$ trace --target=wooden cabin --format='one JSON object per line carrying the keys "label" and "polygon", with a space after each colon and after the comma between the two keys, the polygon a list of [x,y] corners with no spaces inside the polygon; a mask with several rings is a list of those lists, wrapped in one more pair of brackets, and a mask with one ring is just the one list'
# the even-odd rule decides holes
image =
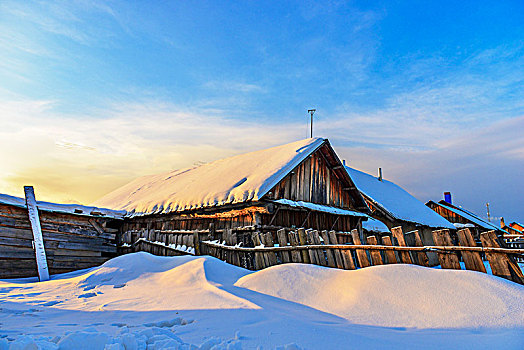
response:
{"label": "wooden cabin", "polygon": [[[361,227],[361,221],[367,219],[368,207],[327,139],[311,138],[267,149],[235,156],[195,167],[140,178],[116,190],[97,201],[97,205],[128,211],[128,215],[123,226],[124,243],[132,244],[141,236],[136,232],[151,230],[202,230],[245,229],[254,228],[274,232],[280,228],[307,228],[348,232],[352,229]],[[166,240],[169,244],[169,239],[162,236],[161,241]]]}
{"label": "wooden cabin", "polygon": [[524,235],[524,234],[520,229],[519,231],[515,222],[510,224],[511,225],[506,225],[505,222],[504,218],[502,217],[500,221],[500,225],[502,230],[506,231],[508,235],[515,236],[520,236]]}
{"label": "wooden cabin", "polygon": [[[67,272],[99,265],[117,255],[116,237],[125,213],[92,207],[58,204],[38,201],[37,203],[49,273],[54,274]],[[33,234],[25,201],[23,198],[0,194],[0,278],[38,277],[35,254],[33,247]]]}
{"label": "wooden cabin", "polygon": [[479,234],[483,232],[493,230],[497,231],[497,234],[504,234],[504,231],[495,225],[481,218],[475,214],[463,208],[454,205],[444,200],[442,200],[437,203],[433,201],[429,201],[425,204],[438,214],[454,225],[458,229],[466,227],[471,229],[475,239],[479,239]]}
{"label": "wooden cabin", "polygon": [[[430,209],[406,191],[399,186],[392,182],[384,179],[380,176],[376,177],[361,171],[346,166],[348,173],[355,183],[371,211],[371,217],[385,224],[389,229],[400,226],[405,234],[411,231],[418,230],[423,244],[428,245],[434,245],[432,234],[432,230],[443,229],[456,229],[453,225]],[[430,264],[434,265],[438,264],[438,260],[435,254],[429,253]],[[410,245],[414,245],[414,237],[406,234],[406,242]],[[390,232],[384,232],[384,235],[390,235]],[[376,234],[372,232],[369,234]]]}
{"label": "wooden cabin", "polygon": [[519,231],[520,233],[524,234],[524,225],[520,223],[517,222],[513,222],[509,224],[509,228],[510,227],[515,230]]}

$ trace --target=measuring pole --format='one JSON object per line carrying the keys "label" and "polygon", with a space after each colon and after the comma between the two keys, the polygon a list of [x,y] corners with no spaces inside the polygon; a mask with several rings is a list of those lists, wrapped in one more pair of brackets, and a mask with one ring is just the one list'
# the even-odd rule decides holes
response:
{"label": "measuring pole", "polygon": [[34,192],[34,188],[31,186],[24,186],[25,198],[32,230],[34,239],[33,244],[35,252],[39,279],[40,281],[44,281],[49,280],[49,272],[47,264],[46,256],[38,211]]}
{"label": "measuring pole", "polygon": [[316,110],[317,109],[310,109],[309,108],[308,113],[310,113],[311,117],[311,130],[310,137],[313,138],[313,115]]}

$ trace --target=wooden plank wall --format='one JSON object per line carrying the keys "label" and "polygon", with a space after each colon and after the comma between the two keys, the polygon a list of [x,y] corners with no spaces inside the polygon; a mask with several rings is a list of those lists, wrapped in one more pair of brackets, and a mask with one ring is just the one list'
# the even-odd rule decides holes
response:
{"label": "wooden plank wall", "polygon": [[[117,254],[116,239],[118,220],[40,211],[40,219],[50,274],[62,273],[99,265]],[[30,277],[37,276],[35,254],[32,247],[33,236],[28,216],[27,209],[9,205],[0,204],[0,278]],[[89,221],[96,220],[94,224]],[[101,234],[98,230],[103,230]]]}
{"label": "wooden plank wall", "polygon": [[305,210],[288,209],[284,207],[271,214],[258,214],[260,219],[257,221],[253,214],[228,217],[205,218],[166,214],[168,215],[147,216],[132,218],[125,222],[122,230],[124,234],[129,231],[148,230],[161,230],[166,231],[173,230],[205,230],[209,228],[210,224],[214,225],[215,229],[232,229],[250,226],[254,226],[256,223],[260,225],[269,225],[277,227],[308,227],[319,230],[332,230],[345,232],[349,232],[358,227],[358,218],[341,215],[337,215],[321,212],[309,212]]}
{"label": "wooden plank wall", "polygon": [[352,208],[349,190],[344,189],[344,185],[330,168],[320,152],[315,152],[292,172],[273,188],[271,196],[268,194],[267,198],[272,199],[288,199],[296,201],[304,201],[344,208]]}
{"label": "wooden plank wall", "polygon": [[177,214],[167,214],[163,215],[152,215],[127,219],[123,226],[123,232],[144,229],[167,230],[197,230],[208,229],[210,224],[212,224],[218,229],[232,228],[250,226],[255,224],[254,218],[252,214],[247,214],[228,217],[202,218],[198,216],[184,216]]}

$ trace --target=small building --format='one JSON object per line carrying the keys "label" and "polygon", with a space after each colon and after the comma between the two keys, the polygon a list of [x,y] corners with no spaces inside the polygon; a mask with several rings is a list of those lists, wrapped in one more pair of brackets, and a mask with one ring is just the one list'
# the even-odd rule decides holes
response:
{"label": "small building", "polygon": [[508,235],[515,235],[520,236],[524,235],[524,233],[523,231],[518,229],[518,223],[516,223],[514,222],[509,225],[506,225],[503,216],[500,221],[501,229],[507,232]]}
{"label": "small building", "polygon": [[466,227],[471,229],[473,234],[476,239],[479,239],[479,234],[483,232],[493,230],[497,231],[497,234],[504,234],[505,231],[493,224],[481,218],[477,215],[463,208],[454,205],[444,200],[438,202],[428,201],[425,205],[450,222],[458,229]]}
{"label": "small building", "polygon": [[[72,204],[60,204],[37,201],[37,205],[49,273],[56,274],[96,266],[117,255],[116,237],[123,220],[125,212]],[[33,247],[33,234],[25,199],[4,194],[0,194],[0,278],[38,277],[35,254]]]}
{"label": "small building", "polygon": [[[371,175],[353,168],[346,166],[348,172],[366,201],[367,204],[371,211],[371,216],[375,219],[385,224],[389,229],[400,226],[402,227],[404,234],[414,230],[418,230],[424,245],[433,245],[432,231],[439,229],[456,229],[453,225],[442,217],[438,215],[406,191],[399,186],[392,182],[379,177],[375,177]],[[428,254],[431,264],[439,264],[435,254]],[[411,238],[406,237],[408,244],[411,242]],[[384,232],[387,236],[390,233]]]}
{"label": "small building", "polygon": [[520,232],[524,234],[524,225],[518,222],[513,222],[509,224],[509,227]]}
{"label": "small building", "polygon": [[130,243],[140,237],[133,233],[142,230],[212,230],[234,229],[238,230],[254,228],[275,233],[279,228],[296,228],[303,227],[321,230],[349,231],[361,227],[361,222],[367,218],[368,206],[326,138],[311,138],[275,147],[239,155],[198,166],[140,178],[101,198],[96,204],[128,212],[123,228],[125,242]]}

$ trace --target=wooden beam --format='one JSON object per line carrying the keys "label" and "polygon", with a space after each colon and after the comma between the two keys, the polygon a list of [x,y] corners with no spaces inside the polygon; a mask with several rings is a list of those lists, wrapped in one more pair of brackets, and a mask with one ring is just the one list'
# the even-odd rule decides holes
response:
{"label": "wooden beam", "polygon": [[45,281],[49,280],[49,272],[43,238],[37,206],[33,186],[24,186],[25,198],[30,222],[34,240],[34,247],[36,258],[38,274],[40,281]]}
{"label": "wooden beam", "polygon": [[[477,252],[469,252],[463,251],[462,255],[466,269],[485,273],[487,272],[485,266],[479,253]],[[459,241],[460,246],[477,246],[474,240],[470,230],[467,228],[456,231]]]}
{"label": "wooden beam", "polygon": [[[395,227],[391,229],[391,231],[393,236],[397,241],[399,246],[406,247],[407,245],[405,241],[405,240],[403,232],[402,227],[398,226],[400,227]],[[408,251],[401,251],[400,253],[399,251],[399,256],[402,264],[403,263],[411,264],[413,263]]]}
{"label": "wooden beam", "polygon": [[[365,250],[361,249],[357,249],[356,252],[358,262],[360,267],[362,268],[366,267],[371,266]],[[358,230],[354,229],[351,231],[351,235],[353,239],[354,245],[357,246],[362,245],[359,234]]]}
{"label": "wooden beam", "polygon": [[[507,254],[502,254],[494,252],[490,252],[486,251],[486,255],[491,267],[493,275],[505,278],[512,281],[522,284],[524,284],[524,276],[522,271],[511,256]],[[497,238],[496,231],[489,231],[480,234],[482,244],[485,248],[489,247],[498,248],[502,248]]]}
{"label": "wooden beam", "polygon": [[[383,263],[380,251],[376,250],[370,250],[371,259],[374,266],[375,265],[382,265]],[[367,239],[368,245],[379,245],[375,236],[368,236]]]}
{"label": "wooden beam", "polygon": [[[454,269],[461,270],[460,263],[458,257],[455,253],[440,253],[439,251],[438,256],[442,269]],[[444,229],[442,230],[437,230],[432,232],[435,244],[446,246],[451,246],[453,245],[449,234],[449,230]]]}

